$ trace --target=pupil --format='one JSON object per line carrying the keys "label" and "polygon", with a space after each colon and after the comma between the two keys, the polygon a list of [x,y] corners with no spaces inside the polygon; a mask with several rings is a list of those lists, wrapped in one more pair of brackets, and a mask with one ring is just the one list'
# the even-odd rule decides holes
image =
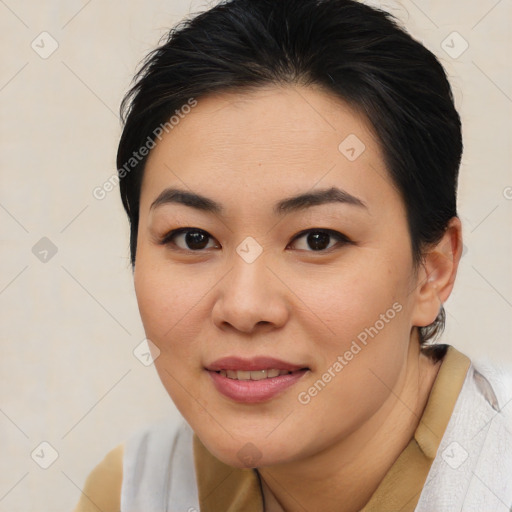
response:
{"label": "pupil", "polygon": [[200,249],[204,248],[207,244],[207,238],[204,233],[197,231],[190,231],[186,233],[185,241],[189,248],[194,249]]}
{"label": "pupil", "polygon": [[326,233],[318,232],[310,233],[307,238],[308,243],[310,247],[316,250],[320,250],[324,249],[329,245],[329,241],[330,235]]}

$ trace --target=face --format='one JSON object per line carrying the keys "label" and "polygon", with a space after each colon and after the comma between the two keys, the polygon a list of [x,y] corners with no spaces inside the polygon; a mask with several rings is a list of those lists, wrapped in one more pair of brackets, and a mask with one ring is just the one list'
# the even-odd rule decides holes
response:
{"label": "face", "polygon": [[319,89],[287,86],[262,88],[254,92],[218,94],[199,99],[197,105],[159,141],[148,157],[141,192],[137,253],[134,276],[137,299],[147,337],[161,351],[154,362],[163,384],[179,410],[211,453],[231,466],[266,466],[306,458],[345,438],[374,414],[390,396],[390,389],[403,374],[416,313],[415,277],[404,205],[384,166],[382,153],[367,121],[342,101]]}

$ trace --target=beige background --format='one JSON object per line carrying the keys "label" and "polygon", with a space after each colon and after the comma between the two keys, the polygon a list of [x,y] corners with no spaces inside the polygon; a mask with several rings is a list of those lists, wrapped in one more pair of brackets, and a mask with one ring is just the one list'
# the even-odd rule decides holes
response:
{"label": "beige background", "polygon": [[[0,82],[0,165],[1,173],[0,210],[2,262],[0,276],[1,346],[0,430],[2,447],[0,462],[0,511],[69,510],[75,505],[86,475],[105,453],[142,425],[164,415],[177,414],[152,366],[144,366],[132,352],[144,338],[132,286],[128,246],[128,226],[116,188],[100,202],[91,193],[115,172],[115,157],[120,129],[117,110],[139,60],[156,45],[161,35],[190,11],[200,10],[204,4],[186,0],[37,2],[33,0],[0,0],[0,27],[2,34]],[[512,3],[506,0],[406,1],[402,3],[373,1],[399,15],[411,32],[437,55],[448,70],[463,120],[465,148],[460,180],[459,209],[463,223],[466,249],[454,293],[447,303],[448,323],[443,339],[473,357],[512,362],[512,177],[511,173],[512,77],[510,66]],[[43,236],[48,237],[58,250],[43,263],[31,250]],[[445,40],[457,52],[467,40],[469,48],[455,59],[442,48]],[[59,456],[46,471],[35,462],[49,463],[52,452],[42,441],[52,444]],[[52,37],[58,44],[57,51],[43,59],[31,46],[32,40],[39,53],[51,50]]]}

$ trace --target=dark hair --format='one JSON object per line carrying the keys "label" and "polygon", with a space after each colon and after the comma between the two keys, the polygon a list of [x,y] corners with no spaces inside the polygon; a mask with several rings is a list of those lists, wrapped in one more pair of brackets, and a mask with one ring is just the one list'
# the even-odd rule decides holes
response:
{"label": "dark hair", "polygon": [[[315,85],[342,99],[368,119],[378,137],[388,171],[405,204],[413,258],[417,268],[426,247],[440,240],[450,218],[457,216],[456,201],[458,172],[463,148],[460,120],[445,71],[434,55],[405,31],[392,14],[352,0],[226,0],[190,19],[186,19],[169,31],[164,42],[146,56],[134,79],[134,84],[121,103],[121,115],[124,125],[117,155],[121,197],[131,225],[130,244],[132,268],[136,258],[140,190],[146,157],[133,160],[133,152],[155,140],[156,128],[165,124],[174,113],[190,101],[214,92],[247,91],[264,85],[279,84]],[[433,325],[419,328],[422,345],[444,329],[444,312],[443,308]],[[125,164],[130,161],[134,164],[130,170]]]}

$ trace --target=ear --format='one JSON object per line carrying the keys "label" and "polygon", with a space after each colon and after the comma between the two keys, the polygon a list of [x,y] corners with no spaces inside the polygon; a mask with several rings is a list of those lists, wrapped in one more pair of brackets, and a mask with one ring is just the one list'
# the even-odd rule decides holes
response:
{"label": "ear", "polygon": [[418,271],[414,292],[415,296],[415,301],[412,318],[412,325],[420,327],[429,325],[434,322],[442,306],[451,294],[463,248],[462,239],[462,231],[461,220],[457,217],[453,217],[449,222],[442,239],[436,245],[429,248]]}

